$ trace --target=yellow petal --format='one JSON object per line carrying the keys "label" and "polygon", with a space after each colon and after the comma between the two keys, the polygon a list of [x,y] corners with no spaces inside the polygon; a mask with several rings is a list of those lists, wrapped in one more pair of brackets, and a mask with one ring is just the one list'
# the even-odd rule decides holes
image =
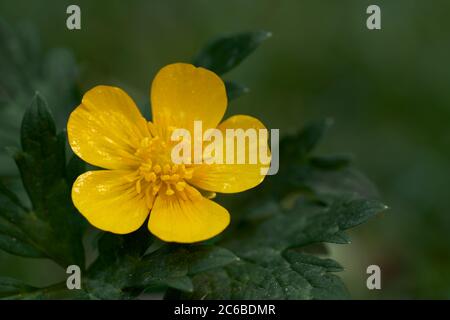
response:
{"label": "yellow petal", "polygon": [[120,234],[125,234],[137,230],[144,222],[149,213],[149,210],[145,202],[144,195],[136,193],[135,183],[126,178],[133,172],[124,170],[100,170],[98,171],[89,171],[78,177],[73,186],[72,191],[72,199],[75,206],[88,221],[94,226],[102,230]]}
{"label": "yellow petal", "polygon": [[[220,129],[224,138],[223,152],[224,164],[202,164],[195,166],[193,177],[189,182],[198,188],[209,191],[224,193],[234,193],[247,190],[256,186],[264,180],[265,176],[261,171],[267,171],[269,164],[265,164],[260,161],[261,159],[256,144],[252,150],[248,141],[245,145],[245,156],[246,162],[243,164],[237,164],[237,145],[238,147],[237,138],[234,139],[234,164],[226,164],[226,144],[231,142],[226,142],[226,129],[241,129],[246,130],[251,128],[255,129],[258,135],[260,129],[265,129],[264,125],[257,119],[253,117],[244,115],[237,115],[229,118],[219,125],[218,129]],[[267,139],[259,141],[259,137],[257,143],[265,146],[269,157],[270,157]],[[252,165],[249,160],[251,155],[255,157],[257,161]],[[227,140],[233,140],[232,138]]]}
{"label": "yellow petal", "polygon": [[163,240],[168,242],[189,243],[197,242],[211,238],[223,231],[229,225],[230,217],[228,211],[216,203],[203,197],[197,200],[183,200],[176,196],[171,196],[159,195],[155,201],[153,208],[151,212],[148,225],[149,229],[154,235]]}
{"label": "yellow petal", "polygon": [[163,67],[158,73],[153,81],[151,91],[152,114],[154,123],[162,127],[173,127],[186,129],[192,131],[194,120],[201,120],[204,128],[215,128],[222,119],[226,109],[227,103],[227,98],[224,84],[220,77],[211,71],[200,67],[198,68],[190,64],[180,63],[175,63]]}
{"label": "yellow petal", "polygon": [[149,135],[146,121],[131,98],[122,89],[106,86],[96,86],[85,94],[80,105],[71,113],[67,126],[69,143],[75,153],[85,161],[96,166],[109,169],[125,169],[135,167],[137,162],[134,154],[143,137]]}

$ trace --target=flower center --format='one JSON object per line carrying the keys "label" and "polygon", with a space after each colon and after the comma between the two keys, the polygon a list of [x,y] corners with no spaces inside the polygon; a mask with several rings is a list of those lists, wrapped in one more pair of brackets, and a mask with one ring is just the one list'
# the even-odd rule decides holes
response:
{"label": "flower center", "polygon": [[146,137],[141,141],[140,146],[134,154],[143,161],[131,178],[136,184],[136,192],[144,196],[147,205],[151,210],[155,197],[159,192],[167,196],[177,196],[183,200],[195,200],[202,196],[197,189],[187,183],[192,178],[193,170],[192,166],[181,164],[174,164],[171,160],[171,142],[165,141],[158,136]]}

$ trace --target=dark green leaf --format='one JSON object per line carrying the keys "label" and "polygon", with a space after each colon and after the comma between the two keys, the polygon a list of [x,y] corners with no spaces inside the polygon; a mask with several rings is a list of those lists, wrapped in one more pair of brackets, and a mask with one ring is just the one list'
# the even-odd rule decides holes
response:
{"label": "dark green leaf", "polygon": [[324,242],[339,244],[350,244],[351,242],[350,238],[345,232],[341,231],[327,237],[326,235],[324,238]]}
{"label": "dark green leaf", "polygon": [[185,246],[164,244],[148,254],[144,254],[153,240],[144,226],[137,233],[125,236],[121,236],[110,234],[104,234],[99,241],[99,257],[89,269],[85,284],[88,292],[94,297],[102,299],[129,299],[135,297],[145,290],[150,288],[169,287],[184,291],[192,291],[193,286],[189,277],[197,273],[217,268],[236,261],[237,257],[228,250],[210,245],[199,245]]}
{"label": "dark green leaf", "polygon": [[376,201],[362,200],[338,200],[329,208],[303,203],[286,212],[282,212],[251,228],[245,226],[240,232],[234,233],[233,237],[223,244],[236,253],[240,260],[220,268],[194,276],[194,290],[192,294],[186,294],[182,297],[214,299],[332,299],[347,298],[348,294],[342,281],[336,276],[330,273],[341,271],[342,267],[332,260],[328,259],[320,259],[312,255],[302,252],[301,249],[311,244],[328,241],[341,242],[346,239],[342,231],[360,224],[385,208],[382,204]]}
{"label": "dark green leaf", "polygon": [[241,216],[234,220],[230,230],[218,244],[229,249],[238,256],[241,260],[216,269],[198,274],[193,278],[194,288],[193,293],[176,294],[173,290],[168,293],[167,298],[245,299],[332,299],[347,298],[348,294],[342,281],[332,273],[343,270],[334,260],[318,258],[310,248],[327,242],[345,244],[351,241],[344,231],[360,224],[387,208],[381,202],[368,198],[373,194],[372,185],[356,171],[350,168],[348,157],[324,157],[310,156],[331,121],[326,120],[311,124],[297,135],[285,138],[280,145],[280,172],[275,177],[267,177],[265,182],[233,207]]}
{"label": "dark green leaf", "polygon": [[378,198],[378,192],[376,188],[368,178],[356,169],[349,167],[345,167],[331,171],[328,169],[323,169],[313,166],[308,169],[308,174],[303,175],[302,184],[323,198],[355,194],[361,197],[374,198]]}
{"label": "dark green leaf", "polygon": [[357,195],[364,198],[378,198],[378,193],[374,185],[359,171],[351,167],[351,157],[347,155],[329,156],[320,156],[312,155],[313,150],[331,123],[331,120],[321,120],[308,125],[298,134],[285,137],[280,141],[280,168],[277,175],[267,177],[263,184],[244,195],[251,206],[245,206],[245,216],[254,216],[264,214],[264,210],[278,207],[281,202],[286,202],[286,197],[300,196],[319,201],[326,201],[337,196],[350,196]]}
{"label": "dark green leaf", "polygon": [[[25,114],[21,131],[22,151],[16,152],[15,159],[22,178],[23,184],[32,204],[33,209],[29,210],[19,203],[18,199],[4,188],[0,195],[0,203],[2,203],[0,214],[3,218],[2,230],[3,240],[2,248],[10,252],[27,256],[45,256],[53,259],[64,267],[71,264],[75,264],[84,267],[84,251],[81,240],[83,229],[83,223],[80,216],[72,205],[69,186],[66,179],[65,148],[64,135],[57,135],[53,120],[44,100],[37,94],[30,107]],[[17,241],[17,245],[10,241]]]}
{"label": "dark green leaf", "polygon": [[196,248],[196,250],[192,253],[191,262],[189,269],[189,274],[195,274],[226,265],[230,263],[239,260],[233,253],[226,249],[218,247],[205,247],[200,249]]}
{"label": "dark green leaf", "polygon": [[192,292],[193,290],[193,284],[191,278],[187,276],[182,276],[175,278],[171,279],[167,279],[164,281],[166,285],[170,288],[171,288],[186,292]]}
{"label": "dark green leaf", "polygon": [[19,227],[27,217],[27,213],[28,209],[19,201],[19,199],[0,182],[0,248],[10,253],[28,257],[40,257],[45,256],[39,249],[35,248],[32,241],[24,231]]}
{"label": "dark green leaf", "polygon": [[194,65],[203,67],[213,71],[218,74],[221,75],[229,71],[238,65],[260,45],[260,44],[271,36],[271,32],[261,31],[256,31],[220,37],[212,41],[202,50],[198,54],[193,60]]}
{"label": "dark green leaf", "polygon": [[348,297],[348,293],[340,278],[330,273],[342,270],[335,261],[327,259],[321,259],[292,250],[287,250],[282,254],[278,251],[267,248],[260,248],[248,253],[245,258],[224,268],[202,273],[194,277],[194,293],[182,295],[184,298],[188,297],[192,299],[328,299],[340,299]]}
{"label": "dark green leaf", "polygon": [[42,252],[41,252],[32,245],[30,240],[26,234],[20,229],[15,225],[4,218],[0,216],[0,248],[4,250],[9,253],[21,256],[37,258],[40,257],[45,257]]}

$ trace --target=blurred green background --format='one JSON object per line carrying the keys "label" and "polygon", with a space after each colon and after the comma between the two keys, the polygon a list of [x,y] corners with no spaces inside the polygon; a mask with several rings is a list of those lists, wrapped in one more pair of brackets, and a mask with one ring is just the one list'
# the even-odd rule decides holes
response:
{"label": "blurred green background", "polygon": [[[354,0],[326,1],[311,0],[195,1],[47,1],[3,0],[0,4],[0,17],[13,26],[25,22],[32,23],[38,31],[43,51],[58,47],[70,48],[79,66],[79,83],[83,92],[97,84],[121,85],[148,112],[149,84],[160,67],[173,62],[188,61],[210,39],[218,35],[262,29],[273,32],[273,36],[239,67],[224,77],[249,86],[251,92],[229,104],[229,112],[256,115],[270,128],[281,128],[281,135],[294,132],[310,120],[331,117],[335,122],[319,152],[353,153],[358,167],[377,184],[382,198],[391,208],[389,212],[354,231],[352,244],[348,246],[330,246],[332,256],[345,266],[346,271],[342,274],[354,298],[450,298],[450,215],[447,210],[450,205],[450,88],[450,21],[448,17],[450,2],[417,0],[375,1]],[[19,277],[33,284],[49,284],[53,278],[63,277],[64,271],[45,262],[17,258],[0,252],[0,274]],[[366,28],[366,7],[371,4],[380,5],[382,12],[382,30],[370,31]],[[66,7],[75,3],[81,7],[82,30],[72,32],[66,28]],[[366,287],[366,267],[372,264],[380,265],[382,272],[382,289],[370,291]]]}

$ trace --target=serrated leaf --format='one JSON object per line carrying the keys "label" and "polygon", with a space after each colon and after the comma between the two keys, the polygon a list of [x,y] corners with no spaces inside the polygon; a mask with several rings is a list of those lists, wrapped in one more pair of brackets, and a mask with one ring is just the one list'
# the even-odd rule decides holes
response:
{"label": "serrated leaf", "polygon": [[[24,187],[30,199],[32,206],[31,210],[24,207],[13,194],[2,187],[0,195],[0,203],[2,203],[0,214],[13,228],[7,228],[5,223],[2,234],[4,242],[2,248],[12,253],[33,257],[38,256],[43,256],[51,258],[63,266],[74,264],[84,267],[84,249],[81,241],[84,223],[72,204],[70,196],[70,187],[66,180],[65,145],[64,135],[57,135],[53,119],[44,100],[37,94],[23,119],[21,130],[22,151],[15,152],[15,160],[20,172]],[[16,240],[21,242],[20,246],[13,246]],[[31,246],[35,250],[29,250]],[[5,244],[7,239],[9,244]]]}
{"label": "serrated leaf", "polygon": [[385,208],[381,203],[374,201],[356,199],[358,200],[336,200],[335,204],[328,208],[322,208],[313,204],[297,206],[288,212],[282,212],[251,228],[243,227],[242,232],[235,233],[232,238],[222,244],[237,254],[240,260],[213,271],[199,274],[193,278],[194,290],[192,294],[181,295],[185,298],[204,299],[334,299],[347,298],[348,294],[345,286],[339,278],[331,273],[341,271],[342,267],[331,259],[321,259],[301,251],[302,248],[315,243],[331,240],[342,239],[342,231],[360,224]]}
{"label": "serrated leaf", "polygon": [[125,236],[121,236],[110,234],[103,234],[99,241],[99,257],[89,269],[85,283],[87,290],[91,296],[101,299],[132,299],[148,288],[169,287],[184,291],[192,291],[193,286],[190,277],[196,273],[221,267],[237,260],[236,256],[228,250],[210,245],[199,245],[185,246],[164,244],[148,254],[144,254],[153,240],[144,226],[137,233]]}
{"label": "serrated leaf", "polygon": [[271,36],[271,32],[261,31],[242,33],[227,36],[223,36],[212,41],[202,50],[201,50],[193,60],[194,65],[203,67],[213,71],[219,75],[221,75],[229,71],[238,65],[260,45],[260,44]]}
{"label": "serrated leaf", "polygon": [[286,202],[286,198],[299,196],[318,201],[328,201],[340,196],[346,197],[356,195],[363,198],[378,198],[377,190],[370,180],[357,170],[351,166],[351,157],[347,155],[327,156],[317,156],[312,154],[315,148],[333,121],[326,120],[316,121],[308,125],[297,134],[284,137],[280,142],[280,161],[279,172],[274,176],[267,177],[260,186],[244,194],[246,201],[251,206],[245,206],[243,211],[240,203],[238,209],[244,212],[243,218],[264,214],[262,210],[255,210],[250,207],[275,208]]}
{"label": "serrated leaf", "polygon": [[164,247],[150,255],[144,257],[138,266],[131,281],[135,285],[154,286],[158,284],[164,284],[171,286],[173,278],[177,278],[184,277],[208,270],[224,266],[238,260],[236,256],[228,250],[222,248],[209,245],[183,246],[172,246]]}
{"label": "serrated leaf", "polygon": [[351,242],[344,230],[357,226],[387,208],[380,201],[366,197],[372,187],[350,169],[348,158],[337,157],[319,158],[310,154],[330,125],[330,121],[324,120],[309,125],[297,135],[285,138],[280,145],[280,170],[277,176],[267,178],[263,183],[233,208],[242,214],[235,220],[229,232],[218,244],[229,249],[241,259],[224,267],[201,273],[193,277],[194,292],[179,294],[173,290],[165,297],[170,298],[221,299],[333,299],[348,298],[348,293],[342,281],[333,273],[342,270],[341,266],[331,259],[323,259],[316,257],[310,248],[328,242],[345,244]]}
{"label": "serrated leaf", "polygon": [[187,276],[180,276],[182,277],[178,277],[170,279],[170,278],[165,280],[165,284],[169,287],[175,289],[186,292],[192,292],[193,290],[193,284],[191,278]]}
{"label": "serrated leaf", "polygon": [[309,188],[317,194],[320,194],[323,199],[329,198],[329,197],[333,198],[337,196],[353,195],[355,194],[361,197],[374,198],[378,198],[378,191],[371,181],[363,174],[359,171],[350,167],[345,167],[330,171],[327,167],[327,169],[318,168],[314,165],[308,168],[308,173],[304,175],[301,183]]}
{"label": "serrated leaf", "polygon": [[200,274],[194,277],[194,290],[192,294],[185,293],[180,297],[194,299],[283,299],[342,299],[348,297],[348,292],[341,280],[331,273],[341,269],[334,261],[327,259],[321,259],[292,250],[288,250],[282,254],[278,251],[267,248],[260,248],[248,253],[243,260],[223,268]]}
{"label": "serrated leaf", "polygon": [[227,242],[226,246],[232,249],[232,251],[238,253],[242,250],[251,250],[251,248],[262,246],[283,250],[294,247],[301,247],[315,243],[327,241],[331,236],[342,235],[342,231],[356,226],[360,224],[386,209],[386,206],[376,200],[356,199],[336,199],[329,207],[301,201],[292,208],[284,211],[266,220],[259,223],[253,228],[245,227],[245,231],[234,235],[232,240]]}
{"label": "serrated leaf", "polygon": [[23,231],[13,224],[4,218],[0,216],[0,248],[12,254],[27,257],[38,258],[45,257],[42,252],[41,252],[32,245],[30,240],[27,236]]}
{"label": "serrated leaf", "polygon": [[345,232],[341,231],[324,238],[324,242],[332,243],[337,244],[350,244],[351,242],[350,238]]}
{"label": "serrated leaf", "polygon": [[232,262],[239,260],[232,252],[226,249],[218,247],[205,247],[192,253],[194,255],[191,257],[192,261],[189,270],[189,274],[195,274],[226,265]]}
{"label": "serrated leaf", "polygon": [[26,217],[26,213],[28,210],[19,200],[16,195],[7,189],[0,180],[0,248],[10,253],[27,257],[41,257],[45,256],[42,252],[33,245],[31,240],[28,236],[19,226]]}

